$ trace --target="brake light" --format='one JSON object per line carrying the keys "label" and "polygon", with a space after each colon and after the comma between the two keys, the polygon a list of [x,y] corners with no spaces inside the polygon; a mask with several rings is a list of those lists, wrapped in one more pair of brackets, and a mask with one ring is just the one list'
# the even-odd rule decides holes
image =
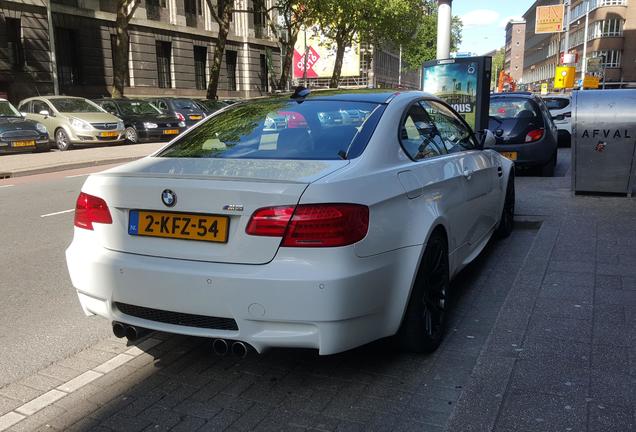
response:
{"label": "brake light", "polygon": [[176,112],[176,115],[179,121],[184,121],[186,120],[183,114],[178,112]]}
{"label": "brake light", "polygon": [[350,245],[363,239],[368,232],[369,216],[369,210],[366,206],[354,204],[303,204],[305,205],[266,208],[257,210],[252,217],[245,232],[251,235],[272,236],[282,236],[281,247],[336,247]]}
{"label": "brake light", "polygon": [[84,229],[93,230],[93,223],[112,224],[112,218],[106,202],[101,198],[97,197],[81,192],[78,197],[76,204],[74,223],[75,226]]}
{"label": "brake light", "polygon": [[285,233],[286,229],[295,209],[295,206],[282,206],[280,207],[272,207],[259,209],[255,211],[250,220],[246,229],[246,233],[250,235],[261,236],[265,236],[282,237]]}
{"label": "brake light", "polygon": [[544,129],[536,129],[529,132],[528,133],[525,138],[525,142],[532,142],[541,139],[544,133]]}

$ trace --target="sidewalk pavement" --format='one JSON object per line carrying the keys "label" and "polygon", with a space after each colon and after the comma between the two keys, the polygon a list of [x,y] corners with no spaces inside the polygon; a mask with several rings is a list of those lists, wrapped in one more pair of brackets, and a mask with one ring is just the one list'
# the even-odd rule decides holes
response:
{"label": "sidewalk pavement", "polygon": [[45,369],[34,376],[0,389],[0,431],[210,431],[452,431],[543,431],[636,432],[636,206],[633,199],[622,197],[574,196],[569,189],[569,178],[517,177],[517,226],[510,238],[491,243],[477,260],[453,282],[454,298],[446,340],[433,355],[414,355],[397,352],[381,342],[333,356],[320,357],[310,350],[281,349],[244,359],[213,356],[208,340],[154,333],[132,348],[114,337]]}
{"label": "sidewalk pavement", "polygon": [[167,143],[146,143],[133,145],[113,145],[109,146],[77,148],[69,151],[54,151],[43,153],[25,153],[9,155],[0,155],[0,178],[23,176],[66,170],[91,166],[131,161],[145,156],[163,147]]}

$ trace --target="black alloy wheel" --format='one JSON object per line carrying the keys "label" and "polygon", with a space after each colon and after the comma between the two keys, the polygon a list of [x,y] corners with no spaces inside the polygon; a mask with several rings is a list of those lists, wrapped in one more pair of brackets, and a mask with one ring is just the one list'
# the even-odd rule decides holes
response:
{"label": "black alloy wheel", "polygon": [[447,240],[441,231],[437,230],[429,238],[413,288],[405,316],[398,334],[398,340],[401,347],[406,350],[419,353],[429,353],[435,351],[441,343],[445,330],[446,307],[450,281],[449,276],[449,265]]}
{"label": "black alloy wheel", "polygon": [[72,146],[72,145],[68,136],[64,129],[60,128],[55,133],[55,142],[57,147],[60,151],[64,151],[69,150]]}
{"label": "black alloy wheel", "polygon": [[509,176],[506,190],[506,194],[503,208],[499,223],[495,233],[498,238],[506,238],[512,233],[514,226],[515,196],[514,175],[514,171],[512,171]]}

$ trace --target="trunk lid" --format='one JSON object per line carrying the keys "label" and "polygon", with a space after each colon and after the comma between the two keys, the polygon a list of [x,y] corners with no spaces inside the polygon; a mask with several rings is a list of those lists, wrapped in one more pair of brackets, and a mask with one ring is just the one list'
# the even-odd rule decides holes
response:
{"label": "trunk lid", "polygon": [[[102,246],[115,251],[178,259],[228,263],[263,264],[273,260],[280,244],[281,237],[263,237],[246,235],[245,229],[252,215],[258,208],[282,205],[295,205],[309,184],[347,165],[348,161],[212,159],[164,158],[150,157],[89,177],[82,190],[87,193],[102,198],[107,202],[113,220],[113,224],[95,224],[95,233]],[[223,216],[228,218],[227,243],[143,236],[128,234],[131,210]],[[176,194],[176,205],[168,208],[162,201],[162,192],[168,189]]]}
{"label": "trunk lid", "polygon": [[489,130],[493,131],[498,145],[515,144],[525,143],[525,138],[528,132],[537,129],[543,128],[544,126],[540,117],[530,117],[528,118],[497,119],[489,118]]}

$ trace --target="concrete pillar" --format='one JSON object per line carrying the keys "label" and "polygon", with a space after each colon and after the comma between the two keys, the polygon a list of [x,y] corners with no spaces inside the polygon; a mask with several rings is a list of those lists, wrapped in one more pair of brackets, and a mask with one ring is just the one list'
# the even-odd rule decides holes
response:
{"label": "concrete pillar", "polygon": [[438,18],[437,41],[437,59],[445,59],[450,57],[451,26],[452,15],[451,8],[452,0],[438,0]]}

